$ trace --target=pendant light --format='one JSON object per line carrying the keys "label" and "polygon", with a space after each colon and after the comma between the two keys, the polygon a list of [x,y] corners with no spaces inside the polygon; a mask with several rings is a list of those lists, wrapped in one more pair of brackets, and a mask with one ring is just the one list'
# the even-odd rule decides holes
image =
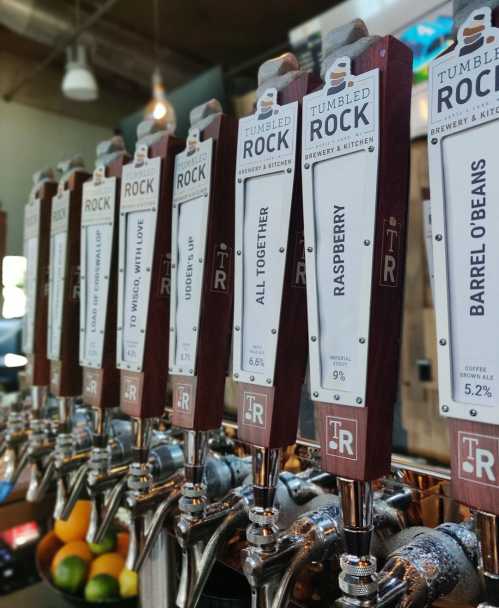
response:
{"label": "pendant light", "polygon": [[[95,77],[90,67],[87,62],[86,48],[78,42],[66,49],[66,59],[65,74],[63,78],[61,88],[64,95],[68,98],[77,101],[95,101],[98,97],[98,85]],[[76,28],[78,28],[80,19],[80,7],[79,0],[76,0],[75,7],[75,16]]]}
{"label": "pendant light", "polygon": [[153,0],[153,18],[156,67],[153,72],[152,77],[152,100],[148,107],[148,112],[149,116],[161,123],[165,127],[167,131],[173,134],[176,127],[176,114],[173,106],[167,98],[161,72],[159,66],[159,11],[158,0]]}
{"label": "pendant light", "polygon": [[97,82],[93,73],[89,67],[86,60],[86,50],[80,43],[66,49],[66,53],[67,61],[65,74],[62,83],[62,92],[68,98],[77,101],[95,101],[98,97],[98,87]]}

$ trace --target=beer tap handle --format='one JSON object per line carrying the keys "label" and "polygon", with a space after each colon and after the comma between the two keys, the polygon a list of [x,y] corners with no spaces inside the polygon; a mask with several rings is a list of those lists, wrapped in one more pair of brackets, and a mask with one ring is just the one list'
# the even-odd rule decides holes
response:
{"label": "beer tap handle", "polygon": [[[475,524],[480,539],[481,561],[486,600],[482,606],[499,605],[497,586],[499,578],[499,405],[498,398],[499,356],[498,343],[498,292],[489,289],[487,298],[476,298],[470,276],[474,274],[475,262],[479,262],[486,271],[490,287],[497,284],[497,265],[490,262],[496,258],[493,251],[498,239],[498,222],[485,208],[486,197],[480,200],[484,207],[477,210],[472,196],[479,187],[484,192],[495,178],[495,161],[498,124],[494,112],[496,101],[498,58],[494,53],[499,37],[499,2],[482,2],[458,0],[452,4],[455,42],[429,63],[429,98],[440,102],[428,105],[428,152],[435,280],[435,302],[437,337],[439,413],[449,419],[451,471],[451,492],[453,499],[476,511]],[[462,306],[462,295],[471,286],[468,306]],[[480,121],[475,121],[476,100],[480,96]],[[471,94],[461,98],[462,85],[468,85]],[[456,71],[465,61],[466,75]],[[464,254],[470,250],[472,258]],[[489,262],[486,267],[486,250]]]}
{"label": "beer tap handle", "polygon": [[50,368],[46,350],[47,322],[47,296],[45,274],[49,263],[50,251],[50,222],[52,199],[56,192],[57,187],[55,171],[49,167],[36,172],[33,176],[33,183],[28,202],[24,209],[24,234],[25,250],[28,254],[27,261],[26,294],[27,294],[25,326],[23,333],[23,351],[27,355],[26,382],[31,388],[32,409],[31,413],[32,419],[39,417],[46,404],[50,374]]}
{"label": "beer tap handle", "polygon": [[88,463],[83,463],[78,469],[75,475],[69,490],[69,495],[63,507],[60,515],[60,519],[67,520],[72,512],[74,506],[81,495],[85,487],[87,473],[89,469]]}
{"label": "beer tap handle", "polygon": [[[172,196],[174,155],[182,147],[182,141],[162,129],[157,121],[147,120],[140,123],[137,130],[138,138],[133,161],[124,166],[122,170],[118,249],[118,267],[117,358],[116,365],[120,372],[120,407],[123,412],[137,420],[161,417],[163,413],[168,370],[169,327],[170,305],[169,289],[170,279]],[[138,195],[137,186],[146,174],[149,185],[147,196]],[[142,304],[138,313],[140,325],[136,327],[132,311],[135,297]],[[140,259],[140,264],[128,268],[127,260],[132,249]],[[136,294],[129,283],[132,273],[138,280],[139,290]],[[147,218],[136,222],[137,209],[141,209],[138,217]]]}
{"label": "beer tap handle", "polygon": [[[107,411],[119,404],[119,372],[116,368],[116,294],[118,267],[117,262],[119,211],[119,185],[123,167],[129,160],[122,136],[116,136],[97,144],[95,166],[92,177],[83,186],[83,204],[81,225],[80,275],[81,279],[80,336],[79,360],[83,370],[83,388],[82,397],[85,404],[93,409],[96,441],[105,441]],[[103,283],[94,281],[97,258],[101,274],[105,278]],[[104,308],[102,315],[96,315],[93,330],[89,330],[95,311]],[[96,226],[101,226],[96,233]],[[101,243],[108,243],[104,248]]]}
{"label": "beer tap handle", "polygon": [[100,494],[96,493],[93,499],[95,506],[92,510],[95,519],[91,520],[87,536],[87,542],[101,543],[110,527],[113,520],[118,510],[121,505],[127,489],[127,477],[125,476],[118,481],[109,494],[108,500],[105,503],[105,514],[100,525],[97,524],[97,518],[100,511],[100,505],[96,504],[99,499]]}

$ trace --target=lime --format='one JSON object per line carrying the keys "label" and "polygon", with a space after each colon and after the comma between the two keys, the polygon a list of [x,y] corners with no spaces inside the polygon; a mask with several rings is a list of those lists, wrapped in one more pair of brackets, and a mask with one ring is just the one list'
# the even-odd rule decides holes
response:
{"label": "lime", "polygon": [[96,555],[100,555],[106,553],[111,552],[114,550],[116,543],[116,532],[109,531],[105,536],[101,543],[89,543],[90,550]]}
{"label": "lime", "polygon": [[100,602],[119,597],[119,585],[117,580],[112,576],[104,574],[100,574],[90,579],[85,588],[85,600],[89,602]]}
{"label": "lime", "polygon": [[138,592],[138,576],[136,572],[128,569],[124,568],[121,573],[119,577],[120,591],[121,597],[126,598],[137,596]]}
{"label": "lime", "polygon": [[61,561],[57,566],[54,573],[53,578],[55,585],[59,588],[70,593],[76,593],[82,588],[86,578],[87,568],[87,564],[82,558],[75,556],[68,556]]}

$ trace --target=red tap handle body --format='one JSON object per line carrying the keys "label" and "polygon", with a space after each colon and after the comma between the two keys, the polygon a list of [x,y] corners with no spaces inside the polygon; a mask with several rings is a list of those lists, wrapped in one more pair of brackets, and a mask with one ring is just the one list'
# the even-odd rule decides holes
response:
{"label": "red tap handle body", "polygon": [[212,176],[207,227],[205,257],[202,282],[199,326],[197,332],[197,352],[194,375],[171,374],[172,390],[172,423],[184,429],[203,431],[218,428],[223,419],[225,381],[230,350],[230,335],[232,323],[233,293],[234,219],[234,183],[237,136],[237,121],[231,116],[220,114],[201,132],[201,141],[213,138]]}
{"label": "red tap handle body", "polygon": [[[57,397],[74,397],[81,394],[82,380],[82,372],[79,362],[79,294],[80,240],[80,231],[83,183],[88,179],[89,175],[86,171],[78,170],[70,175],[64,186],[64,191],[68,193],[69,199],[65,209],[68,214],[66,253],[65,265],[66,269],[62,300],[62,323],[60,343],[60,357],[50,360],[50,392]],[[52,224],[54,220],[54,207],[58,194],[52,199]]]}
{"label": "red tap handle body", "polygon": [[[300,107],[299,109],[295,168],[289,227],[284,255],[286,255],[284,278],[282,293],[279,326],[276,330],[278,335],[274,378],[271,386],[262,386],[240,381],[236,382],[236,397],[238,412],[238,437],[247,443],[264,448],[280,448],[293,444],[296,439],[300,404],[307,360],[307,327],[306,296],[304,272],[303,219],[301,182],[300,143]],[[317,86],[317,80],[311,73],[303,73],[278,93],[278,103],[283,106],[292,102],[299,102],[299,107],[303,97]],[[262,409],[263,419],[248,420],[248,410],[256,402]]]}
{"label": "red tap handle body", "polygon": [[116,366],[116,339],[117,305],[118,257],[118,243],[120,196],[120,185],[123,166],[130,161],[129,155],[123,154],[106,166],[105,177],[116,177],[116,187],[110,267],[106,317],[104,329],[104,342],[102,364],[100,368],[83,366],[83,382],[82,395],[85,403],[95,408],[102,409],[117,407],[119,403],[120,377],[119,371]]}
{"label": "red tap handle body", "polygon": [[[499,516],[499,425],[490,424],[468,420],[449,418],[448,423],[450,442],[451,468],[452,473],[451,484],[453,498],[463,504],[487,513]],[[495,28],[499,27],[499,8],[492,10],[492,24]],[[443,54],[451,53],[455,49],[455,44],[447,49]],[[437,348],[449,348],[448,345],[437,344]],[[484,67],[479,67],[477,73],[483,72]],[[470,73],[470,83],[473,77]],[[498,43],[496,38],[494,46]],[[468,61],[474,61],[471,57]]]}
{"label": "red tap handle body", "polygon": [[47,357],[48,288],[50,241],[50,224],[52,199],[57,189],[57,183],[53,181],[45,181],[35,194],[39,202],[29,201],[28,208],[35,204],[38,208],[31,211],[38,216],[38,236],[36,271],[35,314],[33,321],[33,337],[32,352],[27,353],[26,379],[29,386],[48,386],[50,381],[50,363]]}
{"label": "red tap handle body", "polygon": [[[316,428],[320,439],[323,468],[329,472],[352,480],[369,481],[390,473],[393,417],[399,382],[399,362],[405,262],[409,176],[410,135],[409,126],[412,82],[412,54],[406,46],[391,36],[385,36],[352,61],[352,74],[358,75],[375,68],[379,68],[379,147],[373,254],[366,390],[364,407],[359,407],[316,401]],[[339,426],[349,434],[350,451],[341,454],[341,446],[334,436]],[[392,272],[386,281],[383,272],[387,254],[391,256]]]}
{"label": "red tap handle body", "polygon": [[184,145],[183,140],[165,134],[160,140],[149,146],[148,153],[149,158],[161,158],[160,186],[157,218],[155,235],[145,235],[154,239],[153,259],[151,269],[151,279],[149,301],[145,326],[145,338],[142,371],[130,371],[121,365],[120,378],[120,405],[123,412],[130,416],[143,419],[161,416],[165,408],[167,395],[169,332],[170,280],[172,189],[175,154],[181,150]]}

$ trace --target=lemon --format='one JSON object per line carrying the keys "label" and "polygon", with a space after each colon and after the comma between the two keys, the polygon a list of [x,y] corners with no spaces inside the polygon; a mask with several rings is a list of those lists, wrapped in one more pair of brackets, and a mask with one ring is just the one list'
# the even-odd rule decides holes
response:
{"label": "lemon", "polygon": [[110,530],[105,536],[102,542],[98,544],[96,543],[89,543],[89,546],[92,552],[96,555],[100,555],[106,553],[112,552],[115,548],[116,544],[116,534]]}
{"label": "lemon", "polygon": [[59,563],[56,568],[53,576],[54,584],[59,588],[73,594],[77,593],[83,586],[86,580],[87,564],[84,560],[76,556],[68,556]]}
{"label": "lemon", "polygon": [[121,573],[119,577],[120,593],[122,598],[128,598],[133,597],[138,595],[138,576],[136,572],[128,569],[124,568]]}
{"label": "lemon", "polygon": [[100,574],[90,579],[85,587],[84,595],[87,602],[101,602],[119,597],[119,585],[117,580],[112,576],[105,574]]}

